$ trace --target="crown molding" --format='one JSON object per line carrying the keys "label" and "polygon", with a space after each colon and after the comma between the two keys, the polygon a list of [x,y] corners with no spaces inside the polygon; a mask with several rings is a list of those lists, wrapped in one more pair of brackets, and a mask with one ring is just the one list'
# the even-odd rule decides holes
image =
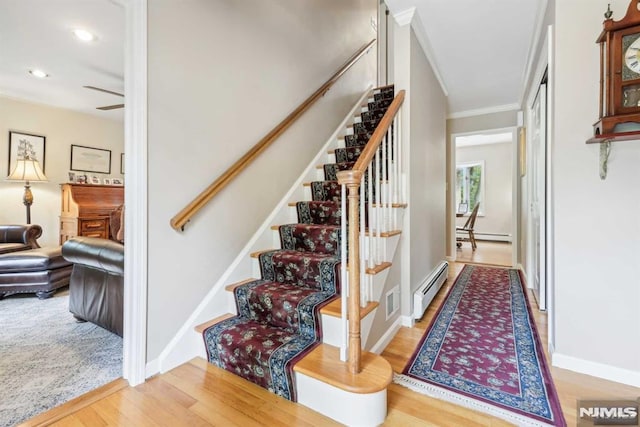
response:
{"label": "crown molding", "polygon": [[415,6],[397,13],[394,13],[393,16],[398,25],[403,26],[411,23],[415,14],[416,8]]}
{"label": "crown molding", "polygon": [[[541,6],[536,17],[536,20],[534,25],[535,31],[529,47],[525,71],[523,75],[522,90],[519,98],[522,104],[529,88],[529,81],[532,77],[533,67],[537,64],[534,64],[534,60],[537,54],[542,50],[540,45],[543,29],[544,20],[548,5],[548,0],[542,0]],[[538,58],[539,63],[541,58]]]}
{"label": "crown molding", "polygon": [[511,111],[520,110],[520,103],[510,103],[512,104],[507,104],[489,107],[477,109],[461,111],[457,112],[450,113],[447,117],[447,119],[454,119],[470,117],[489,114],[503,112]]}
{"label": "crown molding", "polygon": [[412,7],[392,15],[399,26],[404,26],[410,24],[421,47],[445,96],[448,96],[448,91],[437,65],[434,54],[425,29],[421,20],[420,15],[416,13],[416,7]]}

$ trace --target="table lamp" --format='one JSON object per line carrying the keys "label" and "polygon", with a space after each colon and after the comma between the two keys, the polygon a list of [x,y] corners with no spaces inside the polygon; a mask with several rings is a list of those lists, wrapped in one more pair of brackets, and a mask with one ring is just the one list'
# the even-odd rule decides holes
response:
{"label": "table lamp", "polygon": [[30,207],[33,202],[33,196],[30,187],[30,182],[44,182],[48,181],[38,161],[32,158],[27,154],[22,159],[18,159],[16,166],[6,179],[8,181],[25,181],[25,189],[23,198],[23,202],[26,207],[27,224],[31,224]]}

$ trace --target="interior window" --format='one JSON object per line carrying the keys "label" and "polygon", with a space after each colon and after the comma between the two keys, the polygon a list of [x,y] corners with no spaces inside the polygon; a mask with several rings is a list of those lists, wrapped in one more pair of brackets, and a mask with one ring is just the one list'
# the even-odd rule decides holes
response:
{"label": "interior window", "polygon": [[474,162],[462,163],[456,164],[456,205],[458,213],[469,213],[478,202],[480,203],[479,213],[483,211],[483,199],[484,171],[484,165],[482,161]]}

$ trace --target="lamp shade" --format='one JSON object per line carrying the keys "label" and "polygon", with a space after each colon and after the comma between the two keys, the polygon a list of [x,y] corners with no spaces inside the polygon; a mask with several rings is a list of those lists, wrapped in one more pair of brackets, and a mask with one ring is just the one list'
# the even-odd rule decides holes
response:
{"label": "lamp shade", "polygon": [[40,182],[48,181],[38,161],[27,156],[23,159],[17,159],[16,166],[9,176],[5,179],[11,181],[28,181],[35,182],[42,181]]}

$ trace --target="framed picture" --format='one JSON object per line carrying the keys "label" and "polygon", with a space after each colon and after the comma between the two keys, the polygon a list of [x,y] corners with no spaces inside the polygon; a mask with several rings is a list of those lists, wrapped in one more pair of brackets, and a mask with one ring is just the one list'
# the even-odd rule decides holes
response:
{"label": "framed picture", "polygon": [[113,178],[111,181],[112,185],[121,186],[125,185],[124,184],[123,180],[122,180],[118,178]]}
{"label": "framed picture", "polygon": [[124,153],[121,153],[120,173],[123,174],[125,173],[124,164]]}
{"label": "framed picture", "polygon": [[93,185],[100,185],[101,183],[101,179],[97,176],[92,174],[90,182]]}
{"label": "framed picture", "polygon": [[88,180],[87,177],[88,176],[83,174],[81,175],[76,175],[76,183],[81,184],[87,184]]}
{"label": "framed picture", "polygon": [[112,185],[111,183],[111,179],[109,178],[104,178],[103,180],[103,184],[106,185]]}
{"label": "framed picture", "polygon": [[522,126],[519,130],[519,163],[520,177],[524,177],[526,174],[526,128]]}
{"label": "framed picture", "polygon": [[111,151],[109,150],[75,145],[71,145],[71,160],[70,169],[74,171],[78,171],[99,173],[110,174],[111,170]]}
{"label": "framed picture", "polygon": [[42,136],[13,131],[9,131],[9,158],[7,174],[8,176],[15,169],[17,160],[24,158],[24,156],[28,154],[31,158],[37,159],[44,173],[46,173],[45,168],[45,150],[46,138]]}

